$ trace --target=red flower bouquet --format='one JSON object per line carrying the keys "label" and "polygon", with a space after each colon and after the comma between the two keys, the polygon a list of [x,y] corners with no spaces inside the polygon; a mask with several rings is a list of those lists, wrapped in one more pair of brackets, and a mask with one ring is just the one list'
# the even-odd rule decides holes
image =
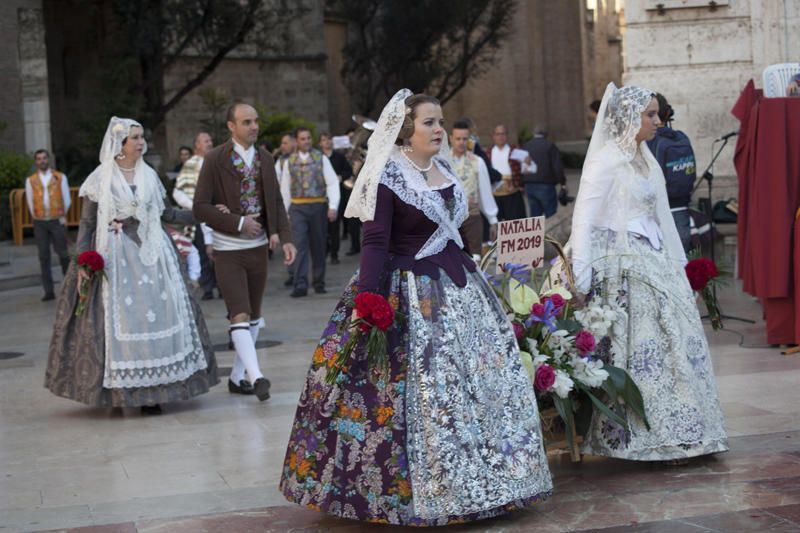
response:
{"label": "red flower bouquet", "polygon": [[713,329],[717,330],[723,327],[720,314],[712,284],[719,278],[719,272],[714,262],[707,258],[703,257],[699,257],[689,261],[685,267],[685,269],[690,285],[694,291],[700,292],[704,300]]}
{"label": "red flower bouquet", "polygon": [[93,250],[88,250],[83,252],[78,256],[77,261],[78,268],[86,272],[88,276],[82,279],[78,288],[78,302],[74,316],[80,316],[85,310],[88,300],[89,286],[96,274],[105,278],[104,263],[104,259],[99,253]]}
{"label": "red flower bouquet", "polygon": [[351,327],[347,342],[337,354],[328,361],[328,367],[326,378],[327,384],[335,384],[339,376],[346,368],[346,364],[358,344],[362,339],[366,339],[366,350],[371,377],[379,376],[388,374],[388,347],[386,333],[394,323],[396,315],[395,310],[383,296],[368,291],[357,295],[354,300],[356,316],[350,323]]}

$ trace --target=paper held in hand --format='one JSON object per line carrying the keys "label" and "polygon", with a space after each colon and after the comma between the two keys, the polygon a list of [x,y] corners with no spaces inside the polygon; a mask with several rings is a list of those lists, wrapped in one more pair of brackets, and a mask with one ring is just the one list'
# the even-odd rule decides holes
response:
{"label": "paper held in hand", "polygon": [[521,163],[524,163],[526,159],[530,157],[530,153],[525,150],[520,149],[516,148],[511,151],[509,158],[517,161]]}
{"label": "paper held in hand", "polygon": [[545,218],[542,216],[498,222],[497,249],[497,273],[501,273],[501,265],[508,263],[526,265],[533,269],[542,265],[544,257]]}

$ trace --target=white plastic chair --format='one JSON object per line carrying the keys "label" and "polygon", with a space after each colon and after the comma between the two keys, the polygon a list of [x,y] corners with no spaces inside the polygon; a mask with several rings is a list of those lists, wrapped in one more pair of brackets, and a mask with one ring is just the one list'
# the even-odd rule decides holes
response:
{"label": "white plastic chair", "polygon": [[776,64],[768,66],[763,72],[763,78],[764,96],[772,98],[777,97],[785,97],[787,87],[790,82],[792,77],[800,72],[800,63],[785,63],[781,64]]}

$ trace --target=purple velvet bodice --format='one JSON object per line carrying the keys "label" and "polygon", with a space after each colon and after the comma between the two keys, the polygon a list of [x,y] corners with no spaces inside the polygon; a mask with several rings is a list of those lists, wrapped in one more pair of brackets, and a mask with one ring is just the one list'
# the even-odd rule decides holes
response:
{"label": "purple velvet bodice", "polygon": [[[363,239],[360,264],[359,291],[380,292],[387,273],[397,269],[412,271],[416,275],[426,275],[437,280],[441,268],[460,288],[466,285],[465,269],[473,273],[477,268],[472,259],[451,239],[442,252],[418,260],[414,257],[437,228],[436,224],[426,217],[423,212],[411,205],[404,202],[387,186],[379,184],[374,220],[363,223]],[[453,185],[438,191],[446,201],[454,196]]]}

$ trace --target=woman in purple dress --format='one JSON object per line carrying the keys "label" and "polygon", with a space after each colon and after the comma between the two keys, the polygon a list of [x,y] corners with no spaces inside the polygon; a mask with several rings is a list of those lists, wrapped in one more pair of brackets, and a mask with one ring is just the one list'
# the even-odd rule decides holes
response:
{"label": "woman in purple dress", "polygon": [[[349,283],[315,351],[290,437],[280,488],[289,501],[347,518],[404,525],[440,525],[495,516],[537,502],[550,494],[552,483],[542,443],[536,402],[530,380],[522,367],[513,331],[494,293],[463,248],[459,227],[468,214],[464,193],[450,165],[441,108],[436,99],[402,90],[384,108],[345,214],[365,222],[360,269]],[[383,294],[402,317],[388,333],[389,374],[372,374],[363,347],[356,350],[334,386],[325,382],[329,362],[348,340],[355,293],[368,291]]]}

